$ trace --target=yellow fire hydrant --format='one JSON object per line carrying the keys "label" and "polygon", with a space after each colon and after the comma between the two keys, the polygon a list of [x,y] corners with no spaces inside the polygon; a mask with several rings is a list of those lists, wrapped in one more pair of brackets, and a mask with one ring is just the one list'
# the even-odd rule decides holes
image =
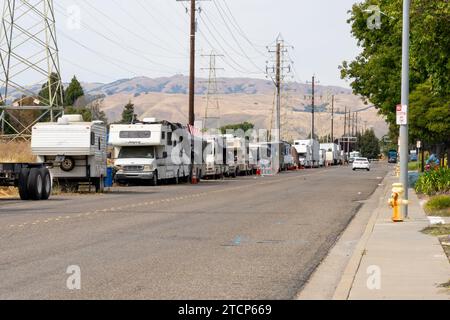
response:
{"label": "yellow fire hydrant", "polygon": [[393,222],[403,222],[404,220],[402,215],[400,211],[400,206],[403,206],[409,204],[408,200],[403,199],[403,195],[405,191],[402,183],[394,183],[393,186],[392,193],[391,197],[388,202],[390,207],[393,208],[393,214],[392,218]]}

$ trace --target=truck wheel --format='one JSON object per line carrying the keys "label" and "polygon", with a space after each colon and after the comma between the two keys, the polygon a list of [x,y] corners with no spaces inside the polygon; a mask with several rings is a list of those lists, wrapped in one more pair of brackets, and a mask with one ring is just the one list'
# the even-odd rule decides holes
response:
{"label": "truck wheel", "polygon": [[42,198],[43,191],[44,187],[43,182],[43,177],[39,168],[32,168],[29,175],[28,180],[28,189],[29,195],[31,200],[36,200],[34,201],[41,200]]}
{"label": "truck wheel", "polygon": [[30,198],[30,196],[28,190],[28,179],[30,171],[30,169],[28,168],[22,168],[19,175],[19,181],[18,185],[19,193],[21,200],[29,200]]}
{"label": "truck wheel", "polygon": [[152,186],[157,186],[158,184],[158,176],[156,171],[153,176],[152,183],[151,182]]}
{"label": "truck wheel", "polygon": [[96,193],[104,193],[104,188],[105,190],[104,183],[104,179],[105,178],[101,177],[97,179],[95,183],[95,187]]}
{"label": "truck wheel", "polygon": [[43,180],[43,188],[41,200],[47,200],[50,198],[52,191],[52,181],[50,173],[48,169],[46,168],[44,168],[40,169]]}

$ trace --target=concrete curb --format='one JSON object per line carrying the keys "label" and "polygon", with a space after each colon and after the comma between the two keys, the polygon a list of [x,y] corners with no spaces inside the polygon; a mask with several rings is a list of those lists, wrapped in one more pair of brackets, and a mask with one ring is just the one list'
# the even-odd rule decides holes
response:
{"label": "concrete curb", "polygon": [[390,171],[386,176],[383,181],[385,184],[384,188],[378,188],[373,195],[374,198],[377,197],[378,201],[377,209],[373,212],[363,234],[354,251],[348,263],[336,289],[332,299],[335,300],[348,300],[355,278],[363,257],[365,253],[365,249],[368,242],[373,231],[378,218],[379,217],[381,208],[383,208],[382,203],[386,197],[387,193],[391,191],[391,185],[386,183],[391,175]]}

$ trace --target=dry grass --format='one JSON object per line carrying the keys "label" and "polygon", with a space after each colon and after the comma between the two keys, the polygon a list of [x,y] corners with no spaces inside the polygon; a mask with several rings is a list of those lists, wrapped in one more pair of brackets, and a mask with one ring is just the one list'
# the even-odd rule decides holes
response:
{"label": "dry grass", "polygon": [[0,187],[0,199],[5,199],[18,197],[19,196],[18,189],[13,187]]}
{"label": "dry grass", "polygon": [[36,158],[31,152],[31,146],[29,142],[18,142],[8,143],[0,142],[0,162],[35,162]]}
{"label": "dry grass", "polygon": [[[16,142],[10,143],[0,142],[0,162],[36,162],[36,157],[32,155],[31,151],[31,147],[29,142]],[[17,188],[9,187],[0,187],[0,198],[9,198],[18,196],[18,192]]]}

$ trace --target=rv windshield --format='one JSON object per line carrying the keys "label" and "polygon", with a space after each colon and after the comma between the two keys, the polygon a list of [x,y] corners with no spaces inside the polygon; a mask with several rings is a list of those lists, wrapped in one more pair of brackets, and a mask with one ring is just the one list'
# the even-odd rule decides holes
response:
{"label": "rv windshield", "polygon": [[125,147],[121,148],[118,158],[121,159],[132,159],[130,158],[139,159],[154,159],[154,147],[144,146],[145,147],[139,146],[134,146],[132,147]]}

